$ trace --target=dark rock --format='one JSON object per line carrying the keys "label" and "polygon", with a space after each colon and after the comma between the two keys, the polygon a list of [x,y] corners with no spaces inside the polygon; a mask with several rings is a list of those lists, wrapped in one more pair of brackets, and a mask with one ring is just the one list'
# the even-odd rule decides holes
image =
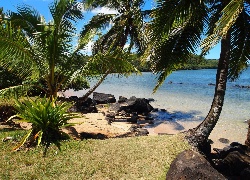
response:
{"label": "dark rock", "polygon": [[210,165],[210,163],[200,154],[196,152],[190,150],[186,150],[179,154],[176,158],[172,163],[168,172],[166,176],[166,180],[194,180],[199,179],[204,180],[202,179],[211,180],[226,180],[226,178]]}
{"label": "dark rock", "polygon": [[148,98],[148,100],[147,98],[148,102],[152,102],[156,101],[152,98]]}
{"label": "dark rock", "polygon": [[123,110],[127,112],[127,113],[131,113],[136,112],[140,114],[147,114],[153,110],[153,108],[145,98],[137,98],[133,96],[134,97],[132,97],[126,101],[126,106],[121,106],[120,111]]}
{"label": "dark rock", "polygon": [[118,114],[121,116],[127,116],[127,113],[123,110]]}
{"label": "dark rock", "polygon": [[113,111],[118,112],[120,111],[121,105],[118,103],[112,103],[114,104],[110,104],[109,109],[109,111]]}
{"label": "dark rock", "polygon": [[145,121],[149,123],[150,124],[154,124],[154,119],[152,117],[146,116],[145,119]]}
{"label": "dark rock", "polygon": [[138,128],[136,134],[134,135],[139,136],[147,136],[149,133],[147,129]]}
{"label": "dark rock", "polygon": [[155,108],[151,111],[154,112],[158,112],[158,108]]}
{"label": "dark rock", "polygon": [[207,85],[214,86],[217,84],[211,83],[210,83]]}
{"label": "dark rock", "polygon": [[119,96],[119,98],[118,103],[122,103],[127,101],[127,98],[122,96]]}
{"label": "dark rock", "polygon": [[240,175],[240,179],[243,180],[249,180],[250,178],[250,167],[246,168],[242,171],[241,171]]}
{"label": "dark rock", "polygon": [[0,122],[4,122],[6,121],[12,116],[16,114],[15,108],[13,106],[9,105],[1,105],[0,108]]}
{"label": "dark rock", "polygon": [[227,156],[230,152],[237,151],[243,154],[246,152],[247,148],[248,147],[237,142],[232,142],[229,146],[222,148],[224,149],[213,148],[214,151],[217,152],[217,157],[223,159]]}
{"label": "dark rock", "polygon": [[129,129],[129,131],[134,132],[136,132],[138,127],[137,125],[132,125]]}
{"label": "dark rock", "polygon": [[219,138],[219,141],[222,143],[228,144],[230,141],[228,139],[224,138]]}
{"label": "dark rock", "polygon": [[106,115],[105,120],[107,120],[109,125],[111,125],[111,123],[115,121],[115,113],[110,113]]}
{"label": "dark rock", "polygon": [[93,94],[93,102],[94,100],[97,104],[101,104],[114,103],[116,102],[116,100],[114,96],[115,95],[101,93],[95,92]]}
{"label": "dark rock", "polygon": [[217,162],[216,167],[219,171],[228,176],[238,176],[242,173],[241,172],[245,170],[245,169],[250,167],[250,156],[247,155],[241,152],[237,151],[232,151],[234,152],[230,152],[224,159],[220,160]]}
{"label": "dark rock", "polygon": [[101,139],[102,140],[107,138],[104,134],[98,133],[97,134],[93,133],[81,132],[83,133],[80,133],[81,140],[82,139]]}
{"label": "dark rock", "polygon": [[137,123],[138,117],[137,115],[134,115],[132,116],[126,120],[128,121],[126,122]]}
{"label": "dark rock", "polygon": [[133,133],[136,135],[134,136],[147,136],[149,133],[147,129],[142,129],[140,126],[136,125],[132,125],[129,130]]}
{"label": "dark rock", "polygon": [[91,98],[89,98],[86,100],[84,102],[82,98],[78,98],[75,102],[76,112],[89,113],[96,113],[98,112],[96,106],[95,108],[95,103],[93,102]]}
{"label": "dark rock", "polygon": [[73,101],[77,101],[78,99],[78,97],[76,96],[71,96],[70,95],[69,100]]}

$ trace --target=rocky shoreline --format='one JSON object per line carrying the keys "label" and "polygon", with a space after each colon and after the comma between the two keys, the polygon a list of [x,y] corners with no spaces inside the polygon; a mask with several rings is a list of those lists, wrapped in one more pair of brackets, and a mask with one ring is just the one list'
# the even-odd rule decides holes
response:
{"label": "rocky shoreline", "polygon": [[[110,94],[99,93],[95,92],[92,99],[88,98],[85,102],[83,99],[76,96],[72,96],[67,98],[59,96],[58,101],[65,101],[72,102],[74,105],[68,110],[71,112],[81,113],[82,118],[72,119],[69,123],[77,123],[73,126],[62,130],[77,140],[88,139],[98,139],[115,138],[141,136],[154,135],[176,134],[189,129],[179,128],[170,123],[164,123],[159,125],[152,114],[157,113],[169,113],[164,109],[153,108],[149,103],[154,99],[139,98],[133,97],[127,98],[122,96],[121,95],[117,101],[114,96]],[[235,142],[230,143],[229,139],[223,138],[218,138],[219,141],[224,144],[224,148],[215,148],[218,144],[213,144],[213,152],[204,159],[201,155],[190,151],[181,153],[172,164],[167,176],[168,179],[177,179],[187,175],[193,178],[201,177],[201,179],[209,177],[217,179],[235,179],[239,178],[243,179],[250,178],[250,151],[246,146]],[[30,124],[23,123],[19,125],[11,124],[24,129],[31,128]],[[192,128],[196,126],[193,124],[189,126],[184,125],[187,128]],[[178,166],[180,165],[179,161],[184,162],[182,166]],[[4,126],[4,123],[0,123],[0,128]],[[193,170],[190,170],[190,165],[194,166]],[[220,173],[229,178],[224,178]],[[210,175],[213,171],[214,176]],[[171,116],[169,120],[171,123]],[[8,114],[12,114],[9,111]]]}

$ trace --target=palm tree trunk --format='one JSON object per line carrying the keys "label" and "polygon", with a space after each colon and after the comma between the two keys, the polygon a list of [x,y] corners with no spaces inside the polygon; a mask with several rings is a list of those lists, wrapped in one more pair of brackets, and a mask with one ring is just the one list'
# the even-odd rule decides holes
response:
{"label": "palm tree trunk", "polygon": [[110,70],[107,70],[105,73],[93,87],[82,97],[82,101],[86,101],[89,96],[94,92],[99,85],[103,82],[110,72]]}
{"label": "palm tree trunk", "polygon": [[211,146],[208,143],[208,138],[210,134],[215,126],[218,120],[222,110],[226,88],[227,79],[228,73],[229,56],[230,48],[230,31],[221,41],[221,52],[218,64],[218,67],[216,77],[216,85],[215,90],[214,97],[210,110],[208,114],[201,124],[199,125],[194,129],[189,131],[186,136],[190,143],[201,151],[206,153],[207,152],[211,150],[212,149],[206,149]]}

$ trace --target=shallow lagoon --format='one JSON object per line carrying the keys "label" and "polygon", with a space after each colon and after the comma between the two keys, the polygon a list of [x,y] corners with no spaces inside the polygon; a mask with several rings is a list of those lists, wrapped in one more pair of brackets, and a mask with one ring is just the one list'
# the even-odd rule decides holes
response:
{"label": "shallow lagoon", "polygon": [[[118,77],[118,74],[109,75],[105,81],[97,88],[96,92],[99,92],[113,94],[117,99],[121,96],[129,97],[133,96],[145,98],[152,98],[156,100],[151,103],[154,108],[166,109],[169,114],[160,114],[158,117],[159,122],[173,123],[177,129],[182,130],[194,127],[205,118],[210,108],[213,98],[216,70],[214,69],[206,69],[204,70],[183,70],[174,72],[166,79],[165,83],[161,86],[157,92],[153,94],[153,89],[156,84],[156,76],[151,73],[142,73],[142,75],[136,75],[134,74],[128,77]],[[237,141],[244,143],[247,131],[247,124],[243,122],[250,118],[250,113],[249,109],[250,105],[250,88],[241,88],[238,86],[246,86],[250,85],[250,69],[246,69],[237,81],[233,82],[228,81],[226,95],[222,113],[219,121],[210,137],[215,141],[221,137],[230,139],[232,141]],[[71,91],[67,92],[67,95],[75,95],[82,96],[86,91],[83,90],[76,93]],[[95,84],[94,80],[91,84]]]}

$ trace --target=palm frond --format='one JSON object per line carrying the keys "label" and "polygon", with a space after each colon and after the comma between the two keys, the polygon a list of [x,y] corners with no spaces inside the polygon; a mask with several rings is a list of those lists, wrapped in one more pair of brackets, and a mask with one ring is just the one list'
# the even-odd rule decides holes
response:
{"label": "palm frond", "polygon": [[221,38],[226,36],[226,34],[235,22],[239,15],[242,11],[244,7],[244,5],[243,0],[238,0],[240,1],[230,1],[230,2],[221,12],[221,16],[217,22],[216,21],[216,26],[213,31],[214,32],[203,41],[201,46],[202,48],[202,53],[204,54],[207,52],[217,44],[221,39]]}
{"label": "palm frond", "polygon": [[150,54],[150,60],[153,64],[153,71],[159,74],[158,83],[154,89],[154,93],[169,74],[183,64],[189,60],[191,53],[195,53],[196,49],[200,46],[201,36],[204,32],[204,28],[208,23],[208,14],[206,5],[201,1],[182,1],[172,0],[170,1],[164,1],[158,4],[158,6],[154,12],[152,13],[154,18],[149,26],[149,33],[150,39],[149,46],[145,54],[144,58],[149,58],[146,56]]}
{"label": "palm frond", "polygon": [[248,62],[250,58],[250,27],[249,22],[250,24],[250,18],[246,11],[242,11],[242,12],[239,16],[234,24],[231,28],[231,49],[230,53],[229,74],[229,79],[234,80],[238,78],[242,71],[248,67]]}
{"label": "palm frond", "polygon": [[31,85],[28,85],[24,84],[26,85],[21,85],[9,87],[10,88],[1,89],[0,92],[0,98],[5,99],[9,99],[14,97],[15,98],[21,97],[26,95],[27,91],[31,88]]}

